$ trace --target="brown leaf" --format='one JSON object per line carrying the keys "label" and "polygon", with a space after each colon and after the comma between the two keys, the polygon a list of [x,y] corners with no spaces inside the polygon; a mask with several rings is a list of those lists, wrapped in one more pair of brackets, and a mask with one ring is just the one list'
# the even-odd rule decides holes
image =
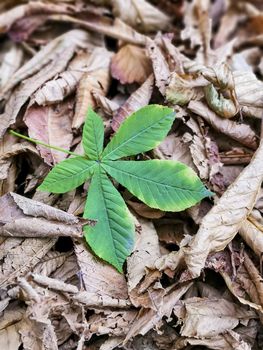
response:
{"label": "brown leaf", "polygon": [[223,119],[218,116],[203,103],[198,101],[191,101],[188,106],[188,109],[205,119],[205,121],[211,125],[214,129],[230,137],[244,145],[250,148],[255,149],[257,148],[256,135],[249,125],[245,124],[240,124],[236,122],[231,120]]}
{"label": "brown leaf", "polygon": [[149,102],[152,94],[153,88],[153,75],[150,75],[146,81],[132,94],[131,95],[126,101],[114,114],[112,121],[112,128],[114,131],[118,131],[117,130],[121,124],[128,116],[136,111],[142,107],[146,106]]}
{"label": "brown leaf", "polygon": [[111,73],[114,78],[119,80],[123,84],[130,84],[135,82],[142,84],[152,72],[151,67],[151,61],[146,55],[145,49],[139,47],[131,44],[127,44],[119,49],[119,50],[113,57],[111,63]]}
{"label": "brown leaf", "polygon": [[261,183],[263,179],[263,143],[261,143],[251,162],[243,171],[234,182],[226,191],[216,204],[204,218],[198,231],[191,241],[188,248],[183,248],[186,263],[189,270],[193,276],[198,276],[204,266],[208,253],[223,250],[226,246],[234,237],[252,210],[256,200]]}
{"label": "brown leaf", "polygon": [[137,28],[141,31],[146,32],[151,32],[157,30],[163,30],[167,28],[169,24],[169,18],[163,13],[156,8],[148,2],[144,0],[126,0],[124,4],[122,0],[112,0],[113,12],[114,14],[133,27]]}
{"label": "brown leaf", "polygon": [[[54,106],[41,107],[34,105],[29,107],[24,117],[25,124],[28,126],[28,133],[31,138],[36,139],[45,143],[68,150],[70,149],[73,137],[71,125],[73,114],[73,100],[68,100]],[[67,155],[60,151],[54,150],[37,144],[41,156],[47,164],[54,165],[65,159]]]}
{"label": "brown leaf", "polygon": [[10,78],[11,78],[15,71],[19,69],[22,63],[23,57],[24,56],[21,47],[14,43],[9,43],[5,45],[3,45],[4,52],[1,56],[0,71],[0,89],[3,89],[6,84],[8,83]]}

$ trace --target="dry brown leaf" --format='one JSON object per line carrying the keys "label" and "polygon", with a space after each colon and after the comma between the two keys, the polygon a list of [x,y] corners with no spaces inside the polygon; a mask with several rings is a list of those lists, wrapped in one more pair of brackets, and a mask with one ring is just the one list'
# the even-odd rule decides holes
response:
{"label": "dry brown leaf", "polygon": [[39,14],[66,13],[70,13],[70,7],[65,4],[48,4],[41,1],[34,1],[27,4],[20,5],[13,8],[8,11],[1,14],[0,17],[0,33],[4,33],[8,31],[10,27],[20,19],[29,16]]}
{"label": "dry brown leaf", "polygon": [[23,54],[22,48],[17,45],[19,44],[11,43],[6,44],[8,45],[3,46],[4,52],[1,56],[0,73],[0,89],[3,89],[5,85],[9,82],[9,80],[17,69],[20,68],[22,61],[24,55]]}
{"label": "dry brown leaf", "polygon": [[111,73],[114,78],[119,80],[123,84],[130,84],[135,82],[142,84],[152,72],[150,59],[146,55],[145,49],[139,47],[131,44],[127,44],[119,49],[119,50],[113,57],[111,63]]}
{"label": "dry brown leaf", "polygon": [[152,94],[153,88],[153,75],[150,75],[146,81],[132,94],[131,95],[126,101],[114,114],[112,121],[112,128],[114,131],[118,131],[117,130],[121,124],[128,116],[136,111],[142,107],[146,106],[149,102]]}
{"label": "dry brown leaf", "polygon": [[18,350],[22,342],[21,341],[20,335],[19,332],[20,322],[18,322],[14,324],[11,324],[5,328],[0,330],[0,345],[2,349],[7,350]]}
{"label": "dry brown leaf", "polygon": [[86,307],[99,309],[97,308],[114,308],[123,309],[121,308],[129,309],[131,305],[131,303],[127,300],[114,298],[107,295],[102,295],[95,293],[85,291],[77,293],[73,296],[73,300],[76,302],[83,304]]}
{"label": "dry brown leaf", "polygon": [[67,235],[75,237],[82,237],[82,228],[84,221],[83,222],[73,215],[67,213],[55,208],[13,193],[9,193],[0,198],[0,205],[1,209],[0,214],[0,235],[4,236],[23,237],[57,237],[60,235],[64,236]]}
{"label": "dry brown leaf", "polygon": [[162,322],[162,317],[166,316],[169,318],[172,312],[173,307],[192,285],[194,283],[190,282],[182,286],[167,291],[166,295],[164,296],[162,305],[160,305],[157,311],[150,309],[141,309],[141,310],[131,326],[130,327],[129,331],[126,336],[125,341],[126,342],[134,337],[139,334],[144,335],[150,330],[155,327],[161,326]]}
{"label": "dry brown leaf", "polygon": [[[27,112],[25,113],[24,120],[28,128],[28,133],[31,138],[36,139],[50,145],[62,148],[66,150],[70,149],[72,143],[73,137],[71,126],[73,114],[73,100],[67,100],[54,106],[46,106],[46,107],[34,105],[28,108]],[[37,145],[41,156],[47,164],[54,165],[65,159],[67,156],[65,153],[39,145]]]}
{"label": "dry brown leaf", "polygon": [[128,287],[128,291],[132,304],[137,307],[142,306],[145,308],[156,308],[160,297],[162,300],[163,292],[163,288],[157,284],[152,288],[147,288],[141,291],[141,286],[140,284],[145,276],[147,271],[147,267],[153,266],[156,259],[160,258],[160,250],[157,232],[156,231],[152,222],[141,219],[139,220],[140,232],[137,236],[137,238],[133,252],[130,257],[127,258],[127,269]]}
{"label": "dry brown leaf", "polygon": [[183,304],[185,308],[185,315],[183,319],[183,325],[180,334],[186,337],[211,338],[225,332],[235,328],[240,323],[246,323],[249,319],[257,317],[256,316],[255,312],[221,298],[220,299],[214,298],[210,299],[206,298],[190,298],[183,301]]}
{"label": "dry brown leaf", "polygon": [[87,248],[84,243],[80,242],[75,242],[74,248],[77,259],[78,264],[80,268],[80,274],[86,291],[91,293],[95,293],[99,296],[106,296],[117,299],[121,299],[125,300],[128,299],[127,285],[124,276],[120,274],[111,266],[98,260],[92,254]]}
{"label": "dry brown leaf", "polygon": [[239,104],[245,106],[250,106],[254,108],[257,107],[263,108],[263,85],[262,81],[258,80],[256,76],[252,72],[242,71],[235,71],[233,72],[235,88]]}
{"label": "dry brown leaf", "polygon": [[95,94],[105,96],[107,93],[109,88],[110,82],[110,61],[112,56],[111,52],[103,48],[96,48],[93,52],[89,59],[87,66],[88,71],[84,74],[80,80],[79,85],[77,89],[77,93],[75,111],[72,123],[72,128],[79,128],[84,122],[86,117],[86,113],[89,106],[93,108],[95,107],[95,102],[93,96],[94,92]]}
{"label": "dry brown leaf", "polygon": [[121,18],[122,20],[140,31],[147,32],[151,32],[157,30],[163,30],[168,28],[169,22],[169,17],[160,11],[148,2],[144,0],[127,0],[124,2],[121,0],[111,0],[114,15]]}
{"label": "dry brown leaf", "polygon": [[223,119],[218,116],[203,103],[198,101],[191,101],[188,106],[188,109],[205,119],[206,122],[212,126],[215,130],[220,132],[230,137],[244,145],[250,148],[255,149],[257,148],[257,138],[255,133],[248,124],[240,124],[236,122],[231,120]]}
{"label": "dry brown leaf", "polygon": [[170,75],[170,72],[168,64],[165,58],[157,44],[152,40],[148,38],[147,41],[146,46],[148,53],[149,56],[152,62],[153,69],[155,78],[155,83],[159,90],[164,97],[166,90],[166,89]]}
{"label": "dry brown leaf", "polygon": [[239,230],[239,233],[243,239],[257,255],[259,257],[261,257],[263,250],[263,226],[254,218],[250,216],[249,216],[247,220],[243,223]]}
{"label": "dry brown leaf", "polygon": [[164,216],[165,214],[166,213],[160,210],[148,207],[146,204],[139,202],[132,201],[130,200],[126,200],[126,203],[139,215],[147,219],[158,219]]}
{"label": "dry brown leaf", "polygon": [[61,266],[64,264],[64,263],[69,257],[71,253],[66,252],[66,253],[54,251],[49,251],[35,267],[34,266],[33,273],[35,273],[40,274],[44,276],[49,276]]}
{"label": "dry brown leaf", "polygon": [[191,241],[188,248],[183,248],[185,261],[192,276],[198,276],[203,268],[207,257],[209,253],[223,250],[229,242],[231,242],[253,208],[263,179],[263,143],[261,143],[251,162],[243,171],[234,182],[226,191],[216,204],[204,218],[198,231]]}
{"label": "dry brown leaf", "polygon": [[31,275],[34,281],[39,284],[44,286],[50,289],[55,290],[66,293],[71,293],[75,294],[78,292],[78,288],[75,286],[64,282],[57,279],[52,278],[38,274],[34,273],[31,274]]}
{"label": "dry brown leaf", "polygon": [[90,55],[87,53],[81,53],[76,56],[70,63],[66,71],[58,75],[55,79],[51,80],[46,83],[36,92],[31,100],[31,105],[35,102],[39,105],[46,105],[55,103],[63,101],[64,98],[68,96],[75,91],[77,85],[87,67],[89,63],[89,59]]}

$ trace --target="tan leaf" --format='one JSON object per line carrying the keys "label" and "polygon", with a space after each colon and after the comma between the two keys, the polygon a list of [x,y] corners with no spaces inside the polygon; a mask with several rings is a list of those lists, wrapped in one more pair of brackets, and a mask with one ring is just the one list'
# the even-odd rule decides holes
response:
{"label": "tan leaf", "polygon": [[95,293],[99,296],[106,296],[111,297],[117,299],[128,299],[127,286],[124,276],[118,273],[114,268],[109,265],[98,260],[89,252],[84,243],[80,242],[75,242],[74,249],[76,254],[82,280],[86,291],[91,293]]}
{"label": "tan leaf", "polygon": [[263,250],[263,227],[253,216],[249,216],[247,220],[245,220],[239,230],[239,233],[243,239],[257,255],[259,257],[261,257]]}
{"label": "tan leaf", "polygon": [[97,48],[89,58],[89,62],[87,66],[88,72],[84,73],[79,83],[77,90],[76,104],[75,111],[72,123],[72,128],[79,128],[83,124],[86,117],[86,113],[89,106],[93,108],[95,107],[95,102],[93,98],[93,93],[95,93],[104,96],[107,94],[109,88],[110,82],[110,61],[112,54],[107,50],[103,48]]}
{"label": "tan leaf", "polygon": [[234,182],[226,191],[216,204],[204,218],[198,231],[191,241],[188,248],[183,248],[186,263],[189,270],[193,276],[198,276],[204,266],[208,253],[223,250],[226,246],[234,237],[252,210],[256,200],[261,183],[263,179],[263,143],[261,143],[251,162],[243,171]]}
{"label": "tan leaf", "polygon": [[31,274],[34,281],[39,284],[44,286],[50,289],[60,291],[60,292],[71,293],[75,294],[78,292],[78,288],[76,286],[60,281],[57,279],[52,278],[42,275],[34,273],[32,274]]}
{"label": "tan leaf", "polygon": [[118,131],[117,130],[121,124],[128,116],[142,107],[148,105],[149,102],[152,94],[153,88],[153,75],[150,75],[146,81],[132,94],[131,95],[126,101],[114,114],[112,121],[112,128],[114,131]]}
{"label": "tan leaf", "polygon": [[146,46],[150,60],[151,58],[154,73],[156,86],[157,86],[162,95],[165,95],[166,87],[167,86],[170,75],[169,67],[160,49],[154,41],[148,38],[147,41]]}
{"label": "tan leaf", "polygon": [[227,331],[235,328],[240,322],[244,322],[255,317],[255,312],[247,310],[246,308],[221,298],[220,299],[196,298],[190,298],[183,301],[186,313],[183,321],[183,325],[181,331],[181,335],[187,337],[208,338],[216,336]]}
{"label": "tan leaf", "polygon": [[49,251],[35,267],[34,266],[33,273],[35,273],[40,274],[46,276],[50,276],[52,272],[56,271],[67,259],[70,255],[70,253],[62,253],[55,251]]}
{"label": "tan leaf", "polygon": [[164,216],[165,214],[166,213],[160,210],[148,207],[146,204],[133,201],[129,200],[126,200],[126,203],[139,215],[147,219],[158,219]]}
{"label": "tan leaf", "polygon": [[127,44],[119,49],[119,50],[113,57],[111,63],[111,73],[114,78],[119,80],[123,84],[130,84],[135,82],[142,84],[152,72],[150,59],[146,55],[145,49],[139,47],[131,44]]}
{"label": "tan leaf", "polygon": [[79,71],[75,70],[69,70],[61,73],[58,77],[53,80],[49,81],[42,86],[39,90],[37,90],[33,97],[32,102],[36,102],[39,106],[43,106],[63,101],[63,99],[71,94],[75,89],[83,73]]}
{"label": "tan leaf", "polygon": [[20,66],[22,64],[23,54],[22,48],[17,45],[19,44],[12,43],[8,43],[9,45],[2,46],[5,50],[3,54],[1,55],[0,74],[0,89],[4,89],[2,88],[7,84],[14,73]]}
{"label": "tan leaf", "polygon": [[[29,107],[24,117],[25,124],[28,126],[28,133],[31,138],[39,140],[47,144],[69,150],[73,139],[71,125],[73,114],[73,100],[68,100],[54,106],[46,106],[46,107],[34,105]],[[50,165],[54,165],[65,159],[67,156],[65,153],[39,145],[37,145],[41,155],[45,162]]]}
{"label": "tan leaf", "polygon": [[211,125],[215,130],[221,132],[237,141],[246,146],[255,150],[257,147],[256,135],[249,125],[245,124],[240,124],[236,122],[231,120],[223,119],[218,116],[203,103],[198,101],[191,101],[188,106],[188,109],[205,119],[205,121]]}
{"label": "tan leaf", "polygon": [[144,0],[127,0],[124,2],[121,0],[112,0],[113,12],[116,16],[121,18],[125,22],[132,26],[141,31],[147,32],[151,32],[157,30],[162,30],[166,29],[169,24],[169,18],[163,13],[156,8],[148,2]]}
{"label": "tan leaf", "polygon": [[258,107],[263,108],[263,85],[262,81],[258,80],[256,76],[252,72],[238,71],[234,71],[233,73],[235,85],[235,89],[239,103],[245,106]]}
{"label": "tan leaf", "polygon": [[0,235],[4,236],[23,237],[56,237],[59,235],[72,235],[76,237],[82,237],[82,222],[75,216],[67,213],[55,208],[13,193],[0,197],[0,205],[1,209],[0,214],[0,219],[1,223],[0,230]]}
{"label": "tan leaf", "polygon": [[102,295],[95,293],[84,291],[78,293],[73,296],[73,300],[79,303],[81,303],[86,306],[84,307],[95,308],[119,308],[117,309],[124,308],[130,308],[131,304],[128,300],[114,298],[107,295]]}
{"label": "tan leaf", "polygon": [[[22,107],[32,95],[40,86],[60,72],[64,70],[74,53],[75,49],[87,41],[87,33],[78,30],[65,33],[62,37],[57,38],[45,47],[14,74],[5,88],[3,93],[10,90],[17,84],[23,80],[22,83],[9,98],[5,107],[5,112],[1,115],[2,119],[0,130],[0,136],[3,135],[7,128],[16,121],[17,115]],[[22,80],[32,74],[37,73],[32,77]]]}
{"label": "tan leaf", "polygon": [[21,338],[19,332],[18,334],[19,326],[19,321],[18,323],[9,325],[4,329],[0,330],[0,345],[2,349],[9,350],[18,350],[22,342],[21,343]]}

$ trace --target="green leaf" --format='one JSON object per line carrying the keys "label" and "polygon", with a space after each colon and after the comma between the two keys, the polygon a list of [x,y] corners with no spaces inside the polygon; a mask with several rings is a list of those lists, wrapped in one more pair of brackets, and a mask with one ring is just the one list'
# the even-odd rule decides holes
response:
{"label": "green leaf", "polygon": [[104,150],[102,155],[102,159],[109,160],[115,160],[123,157],[137,154],[148,151],[154,148],[162,141],[169,131],[174,120],[175,114],[171,108],[158,105],[151,105],[144,107],[134,113],[123,122],[118,131]]}
{"label": "green leaf", "polygon": [[43,182],[38,188],[40,190],[55,193],[64,193],[70,191],[84,183],[86,180],[92,176],[93,172],[98,165],[98,162],[88,160],[83,157],[73,157],[65,160],[56,165],[49,173]]}
{"label": "green leaf", "polygon": [[94,174],[89,188],[88,195],[83,217],[85,218],[97,220],[96,226],[84,226],[85,237],[88,243],[97,256],[108,262],[117,268],[121,273],[123,263],[132,250],[134,243],[134,224],[130,213],[123,199],[120,195],[107,176],[103,169],[99,167]]}
{"label": "green leaf", "polygon": [[83,130],[83,134],[82,141],[84,150],[87,157],[92,160],[96,160],[100,158],[103,148],[104,132],[104,128],[102,118],[97,114],[89,106],[86,119]]}
{"label": "green leaf", "polygon": [[161,160],[150,160],[148,161],[106,161],[102,163],[103,168],[114,178],[134,195],[149,206],[153,208],[158,208],[165,211],[180,211],[192,206],[205,197],[212,195],[210,191],[206,189],[194,171],[190,168],[182,163],[173,161]]}

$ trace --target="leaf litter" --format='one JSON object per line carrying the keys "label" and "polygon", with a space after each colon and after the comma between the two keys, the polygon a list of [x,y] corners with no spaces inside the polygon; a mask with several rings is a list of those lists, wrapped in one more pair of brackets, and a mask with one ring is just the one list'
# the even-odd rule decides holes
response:
{"label": "leaf litter", "polygon": [[[263,162],[261,137],[263,108],[262,81],[262,63],[263,7],[261,1],[194,0],[190,1],[100,0],[20,1],[4,0],[0,5],[1,58],[0,69],[1,124],[0,131],[0,297],[0,349],[78,349],[106,350],[113,349],[137,350],[212,349],[220,350],[245,349],[261,350],[263,346],[263,300],[262,277],[263,270],[262,167]],[[148,104],[167,105],[176,112],[175,121],[163,142],[151,151],[135,155],[131,160],[177,160],[191,167],[215,195],[182,212],[168,212],[147,206],[116,182],[115,186],[121,192],[135,223],[135,246],[121,274],[93,254],[83,239],[83,226],[96,227],[96,221],[81,218],[84,210],[84,199],[90,186],[89,182],[65,194],[40,193],[37,189],[52,166],[66,158],[66,154],[39,145],[35,146],[8,133],[9,127],[44,142],[82,155],[81,136],[87,109],[91,107],[102,116],[107,144],[128,116]]]}

